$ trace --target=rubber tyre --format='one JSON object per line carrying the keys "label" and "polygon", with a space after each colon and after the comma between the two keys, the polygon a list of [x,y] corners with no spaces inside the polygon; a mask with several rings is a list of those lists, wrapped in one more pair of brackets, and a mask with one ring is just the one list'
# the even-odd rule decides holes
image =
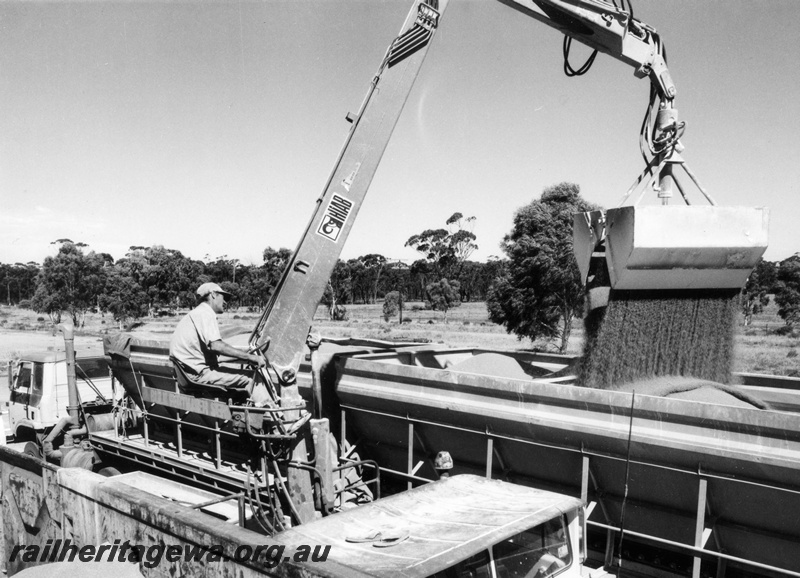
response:
{"label": "rubber tyre", "polygon": [[38,442],[34,441],[28,441],[24,447],[23,454],[34,457],[39,459],[43,459],[43,456],[41,448]]}

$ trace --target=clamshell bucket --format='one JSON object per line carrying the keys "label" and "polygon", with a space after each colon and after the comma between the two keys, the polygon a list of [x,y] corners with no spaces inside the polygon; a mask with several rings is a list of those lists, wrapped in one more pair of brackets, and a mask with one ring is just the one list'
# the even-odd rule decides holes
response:
{"label": "clamshell bucket", "polygon": [[612,288],[619,290],[720,289],[738,289],[742,287],[768,245],[768,208],[702,206],[650,206],[644,207],[626,206],[606,211],[605,233],[606,259]]}

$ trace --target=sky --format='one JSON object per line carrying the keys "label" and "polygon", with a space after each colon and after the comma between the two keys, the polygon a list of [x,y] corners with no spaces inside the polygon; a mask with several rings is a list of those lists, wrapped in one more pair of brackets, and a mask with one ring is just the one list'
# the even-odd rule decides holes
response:
{"label": "sky", "polygon": [[[144,2],[46,2],[1,0],[0,11],[0,263],[41,261],[58,250],[54,240],[68,238],[119,259],[133,246],[162,245],[195,259],[235,258],[246,264],[261,264],[265,247],[296,247],[350,128],[345,113],[356,112],[387,47],[401,29],[411,0],[300,0]],[[649,81],[635,78],[631,67],[601,53],[586,76],[568,79],[563,73],[562,35],[494,0],[451,0],[341,257],[347,259],[370,253],[410,261],[420,256],[404,244],[411,235],[442,226],[455,211],[474,217],[473,228],[479,248],[471,258],[482,261],[502,254],[499,244],[512,227],[514,211],[540,197],[544,188],[567,180],[579,184],[586,200],[614,208],[643,168],[637,137],[648,99]],[[800,3],[794,0],[647,0],[633,0],[634,15],[661,32],[678,94],[675,103],[688,127],[682,140],[686,162],[719,205],[768,206],[771,212],[769,260],[781,260],[800,250],[796,221],[800,214],[800,116],[797,112]],[[574,43],[572,61],[577,67],[590,51]]]}

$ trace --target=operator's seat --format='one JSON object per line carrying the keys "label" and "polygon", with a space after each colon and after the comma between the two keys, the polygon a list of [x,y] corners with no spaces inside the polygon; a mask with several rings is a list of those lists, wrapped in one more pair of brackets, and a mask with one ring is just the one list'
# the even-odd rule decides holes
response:
{"label": "operator's seat", "polygon": [[190,377],[176,358],[170,357],[174,370],[174,375],[181,393],[201,398],[215,399],[221,401],[228,401],[229,399],[235,402],[239,402],[246,401],[250,395],[245,390],[233,389],[229,389],[222,386],[198,382]]}

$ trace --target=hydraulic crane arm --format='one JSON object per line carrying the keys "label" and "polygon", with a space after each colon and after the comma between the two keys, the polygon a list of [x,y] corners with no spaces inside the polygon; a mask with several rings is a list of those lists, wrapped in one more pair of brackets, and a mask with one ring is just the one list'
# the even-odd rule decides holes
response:
{"label": "hydraulic crane arm", "polygon": [[663,102],[675,99],[676,89],[667,68],[664,50],[658,34],[652,27],[634,18],[630,9],[626,10],[617,5],[617,1],[599,0],[498,0],[503,3],[535,19],[596,50],[607,54],[633,67],[638,78],[649,76]]}
{"label": "hydraulic crane arm", "polygon": [[352,125],[344,145],[310,221],[269,302],[250,338],[251,349],[262,349],[270,339],[268,358],[281,381],[291,382],[297,369],[313,316],[374,175],[439,24],[439,19],[447,4],[447,0],[415,0],[398,37],[391,43],[379,68],[373,78],[359,113],[347,116]]}

